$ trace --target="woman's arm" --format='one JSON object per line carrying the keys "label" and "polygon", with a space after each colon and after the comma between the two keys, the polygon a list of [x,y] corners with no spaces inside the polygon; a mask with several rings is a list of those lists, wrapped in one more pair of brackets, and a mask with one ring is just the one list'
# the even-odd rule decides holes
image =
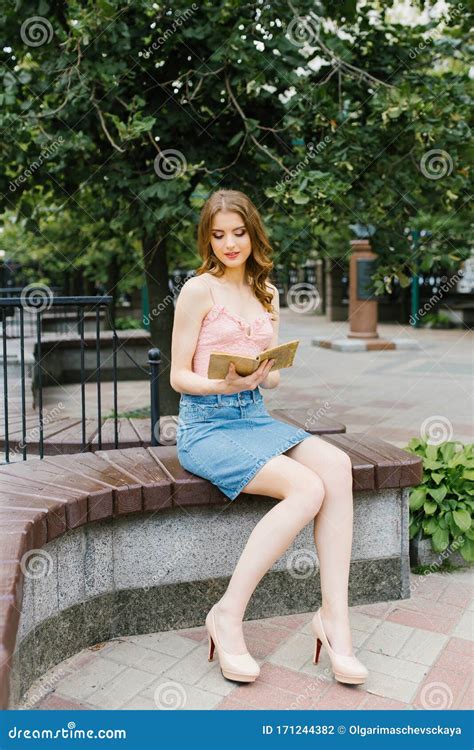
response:
{"label": "woman's arm", "polygon": [[176,302],[172,335],[171,354],[170,385],[176,392],[200,395],[224,393],[225,381],[215,379],[211,380],[192,371],[192,359],[196,348],[202,321],[209,306],[208,292],[198,277],[192,277],[182,286]]}
{"label": "woman's arm", "polygon": [[[273,304],[277,319],[272,322],[274,331],[272,340],[270,344],[267,348],[272,348],[278,345],[279,333],[280,310],[279,301],[279,294],[277,288],[268,282],[267,284],[273,292],[272,304]],[[276,370],[268,373],[267,377],[260,383],[260,387],[268,389],[276,388],[280,383],[280,371]]]}

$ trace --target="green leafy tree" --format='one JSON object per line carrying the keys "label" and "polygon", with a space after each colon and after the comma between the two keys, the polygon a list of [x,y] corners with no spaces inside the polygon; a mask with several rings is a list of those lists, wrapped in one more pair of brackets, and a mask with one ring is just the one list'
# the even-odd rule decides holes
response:
{"label": "green leafy tree", "polygon": [[[92,275],[111,267],[109,293],[144,269],[151,309],[168,296],[169,267],[187,256],[192,267],[199,264],[192,242],[199,209],[209,192],[221,186],[246,190],[262,210],[276,248],[276,263],[301,262],[313,249],[339,257],[348,244],[348,223],[371,221],[387,233],[379,248],[382,263],[394,273],[406,273],[407,251],[403,231],[408,222],[429,222],[433,215],[461,219],[467,179],[464,148],[466,112],[464,41],[466,21],[453,16],[442,39],[417,51],[427,27],[402,27],[385,18],[391,3],[368,2],[356,12],[356,1],[319,4],[305,0],[294,7],[286,2],[268,4],[239,2],[151,4],[140,0],[59,3],[19,1],[0,16],[2,35],[6,42],[0,62],[4,87],[0,104],[1,152],[5,168],[0,180],[3,210],[15,213],[23,230],[34,233],[34,246],[63,254],[63,261]],[[164,413],[176,413],[178,396],[168,385],[173,304],[151,317],[152,340],[162,351],[161,403]],[[454,164],[447,178],[435,182],[422,176],[418,163],[428,149],[443,146]],[[71,235],[71,247],[66,247],[61,231],[61,217]],[[448,68],[433,69],[433,61],[447,58]]]}

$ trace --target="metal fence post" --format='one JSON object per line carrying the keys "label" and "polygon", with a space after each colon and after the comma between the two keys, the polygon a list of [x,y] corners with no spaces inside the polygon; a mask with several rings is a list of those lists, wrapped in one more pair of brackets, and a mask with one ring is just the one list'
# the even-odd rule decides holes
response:
{"label": "metal fence post", "polygon": [[150,393],[151,415],[151,446],[156,446],[160,445],[159,439],[160,431],[160,419],[159,396],[159,367],[161,360],[161,351],[157,348],[153,348],[148,351],[148,363],[150,366]]}

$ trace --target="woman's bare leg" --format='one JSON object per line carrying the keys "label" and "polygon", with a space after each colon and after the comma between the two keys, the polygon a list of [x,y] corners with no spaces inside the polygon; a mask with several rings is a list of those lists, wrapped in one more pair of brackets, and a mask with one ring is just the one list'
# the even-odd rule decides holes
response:
{"label": "woman's bare leg", "polygon": [[331,645],[337,653],[351,655],[352,651],[348,603],[348,588],[352,543],[353,517],[352,467],[349,456],[341,450],[316,436],[312,436],[289,450],[287,455],[305,466],[310,468],[321,477],[325,487],[324,502],[314,522],[314,537],[320,565],[320,577],[322,597],[322,616],[327,636]]}
{"label": "woman's bare leg", "polygon": [[310,470],[285,455],[278,455],[269,460],[245,487],[245,493],[271,496],[279,501],[255,526],[238,561],[225,593],[215,608],[217,626],[220,640],[224,649],[230,653],[238,654],[247,652],[242,629],[242,621],[250,598],[258,583],[271,566],[287,549],[299,531],[314,518],[322,504],[324,495],[324,487],[319,477]]}

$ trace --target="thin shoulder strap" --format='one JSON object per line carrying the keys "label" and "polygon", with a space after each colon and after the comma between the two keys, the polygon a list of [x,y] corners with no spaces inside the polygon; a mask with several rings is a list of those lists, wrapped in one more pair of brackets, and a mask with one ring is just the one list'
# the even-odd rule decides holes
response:
{"label": "thin shoulder strap", "polygon": [[209,289],[212,301],[215,305],[215,301],[211,286],[207,280],[205,280],[205,282]]}

